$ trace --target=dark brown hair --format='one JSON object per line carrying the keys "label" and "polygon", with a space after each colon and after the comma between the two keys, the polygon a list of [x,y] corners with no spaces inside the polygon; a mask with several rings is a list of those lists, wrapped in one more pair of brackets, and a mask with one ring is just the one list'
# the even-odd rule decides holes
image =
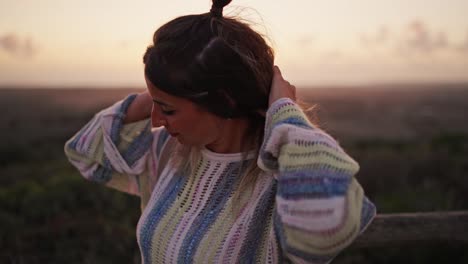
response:
{"label": "dark brown hair", "polygon": [[[148,47],[143,59],[145,66],[145,75],[156,87],[171,95],[182,97],[190,100],[216,115],[226,118],[246,117],[256,121],[260,119],[259,110],[265,111],[268,107],[269,92],[273,73],[273,64],[274,58],[273,51],[262,36],[245,23],[233,18],[215,16],[212,12],[202,14],[181,16],[163,25],[154,33],[153,44]],[[213,0],[213,7],[222,8],[230,2]]]}
{"label": "dark brown hair", "polygon": [[258,113],[267,111],[271,83],[273,75],[274,52],[261,35],[244,22],[238,19],[222,16],[222,9],[232,0],[213,0],[213,5],[210,12],[204,14],[181,16],[163,25],[154,33],[153,42],[147,49],[143,58],[146,78],[159,89],[169,94],[188,99],[212,113],[224,118],[247,118],[250,122],[245,143],[250,146],[255,143],[258,150],[263,139],[263,130],[265,122],[264,116]]}

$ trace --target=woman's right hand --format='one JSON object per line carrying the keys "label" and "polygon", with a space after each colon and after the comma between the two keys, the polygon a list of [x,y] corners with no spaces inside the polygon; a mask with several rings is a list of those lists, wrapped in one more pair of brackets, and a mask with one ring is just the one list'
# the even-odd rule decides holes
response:
{"label": "woman's right hand", "polygon": [[275,65],[273,70],[273,74],[274,73],[270,92],[269,101],[269,106],[270,106],[277,100],[281,98],[289,98],[294,101],[296,101],[296,87],[284,79],[278,66]]}
{"label": "woman's right hand", "polygon": [[151,96],[148,91],[144,91],[146,92],[139,93],[132,103],[130,105],[128,109],[125,117],[123,121],[124,124],[135,122],[146,119],[151,117],[151,113],[153,104],[153,101]]}

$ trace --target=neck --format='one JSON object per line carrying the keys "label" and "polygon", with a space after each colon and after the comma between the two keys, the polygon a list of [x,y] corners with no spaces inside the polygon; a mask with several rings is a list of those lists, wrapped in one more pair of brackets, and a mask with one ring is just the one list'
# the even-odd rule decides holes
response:
{"label": "neck", "polygon": [[249,127],[249,123],[247,119],[243,118],[244,119],[225,119],[221,121],[219,128],[219,135],[217,139],[213,142],[207,145],[205,147],[214,152],[219,153],[237,153],[245,151],[251,149],[244,149],[247,147],[253,147],[251,146],[246,146],[245,143],[246,137],[246,133]]}

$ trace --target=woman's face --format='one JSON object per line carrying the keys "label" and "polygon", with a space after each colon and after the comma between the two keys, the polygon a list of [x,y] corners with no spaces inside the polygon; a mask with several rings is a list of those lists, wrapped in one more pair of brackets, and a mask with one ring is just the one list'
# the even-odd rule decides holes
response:
{"label": "woman's face", "polygon": [[223,119],[203,109],[194,103],[186,99],[171,95],[157,88],[146,78],[148,90],[153,100],[153,104],[151,116],[152,126],[157,127],[164,126],[170,134],[178,140],[182,144],[202,147],[214,142],[219,138],[219,134]]}

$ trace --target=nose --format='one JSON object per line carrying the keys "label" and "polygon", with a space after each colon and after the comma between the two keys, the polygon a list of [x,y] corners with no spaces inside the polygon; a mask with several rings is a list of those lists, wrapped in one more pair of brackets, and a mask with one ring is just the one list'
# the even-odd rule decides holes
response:
{"label": "nose", "polygon": [[154,128],[158,127],[165,126],[167,125],[167,121],[161,111],[160,107],[154,104],[153,105],[151,115],[151,119],[152,127]]}

